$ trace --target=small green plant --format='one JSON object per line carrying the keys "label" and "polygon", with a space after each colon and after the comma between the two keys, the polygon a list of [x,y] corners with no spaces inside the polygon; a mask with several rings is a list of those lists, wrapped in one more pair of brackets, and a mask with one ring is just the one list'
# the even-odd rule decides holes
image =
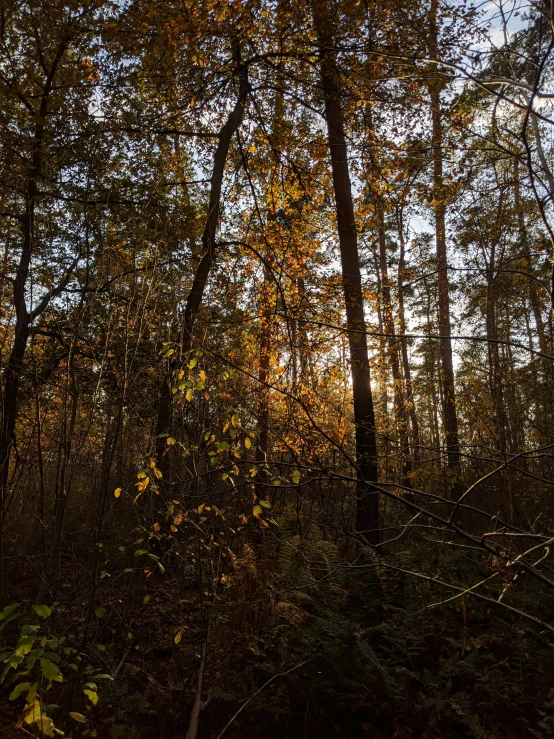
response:
{"label": "small green plant", "polygon": [[[18,627],[19,634],[14,633],[15,644],[0,651],[0,663],[5,665],[0,675],[0,685],[10,684],[9,701],[25,701],[18,721],[18,726],[35,725],[44,737],[64,736],[64,732],[56,727],[50,715],[57,705],[48,701],[48,693],[56,683],[63,684],[66,680],[64,674],[67,670],[78,672],[78,665],[73,660],[80,661],[83,657],[77,653],[77,649],[69,644],[67,636],[54,636],[47,627],[47,622],[55,609],[59,604],[55,602],[52,606],[42,605],[32,605],[31,618],[27,619],[20,603],[7,605],[0,613],[0,633],[13,621],[25,621]],[[96,683],[92,680],[102,679],[112,679],[109,675],[99,674],[92,676],[93,668],[87,667],[83,673],[91,677],[91,681],[85,684],[83,692],[90,704],[88,708],[95,706],[99,700]],[[87,719],[84,715],[75,711],[69,711],[69,717],[80,723],[86,723]],[[32,623],[36,619],[41,619],[36,623]],[[88,731],[92,737],[96,734]]]}

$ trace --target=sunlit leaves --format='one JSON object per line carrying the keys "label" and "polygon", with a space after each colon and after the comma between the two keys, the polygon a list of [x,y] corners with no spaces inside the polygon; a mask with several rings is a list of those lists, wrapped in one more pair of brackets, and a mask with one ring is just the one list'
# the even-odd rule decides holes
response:
{"label": "sunlit leaves", "polygon": [[36,614],[42,618],[47,618],[51,615],[52,611],[53,610],[49,607],[45,605],[33,605],[33,608]]}
{"label": "sunlit leaves", "polygon": [[99,698],[97,692],[94,690],[88,689],[84,689],[83,692],[89,699],[94,706],[97,705]]}
{"label": "sunlit leaves", "polygon": [[63,678],[62,674],[55,663],[49,659],[42,657],[40,661],[41,670],[43,675],[47,681],[53,681],[62,682]]}

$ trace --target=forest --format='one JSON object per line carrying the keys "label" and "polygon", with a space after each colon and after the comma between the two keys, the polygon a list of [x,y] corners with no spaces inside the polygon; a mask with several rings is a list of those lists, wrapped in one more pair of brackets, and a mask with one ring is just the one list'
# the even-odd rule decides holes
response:
{"label": "forest", "polygon": [[0,0],[0,736],[117,739],[549,739],[554,727],[554,1],[539,0]]}

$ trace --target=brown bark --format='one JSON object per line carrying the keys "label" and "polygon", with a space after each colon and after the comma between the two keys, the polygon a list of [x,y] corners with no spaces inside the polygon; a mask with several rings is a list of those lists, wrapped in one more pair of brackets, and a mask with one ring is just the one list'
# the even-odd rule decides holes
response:
{"label": "brown bark", "polygon": [[259,427],[260,431],[256,453],[256,461],[261,463],[267,460],[269,433],[269,397],[268,386],[270,366],[271,340],[271,330],[274,302],[274,292],[270,270],[268,266],[264,266],[264,276],[260,298],[261,311],[259,361],[258,381],[260,388],[260,400],[258,410]]}
{"label": "brown bark", "polygon": [[[241,60],[239,40],[234,39],[233,44],[233,52],[235,64],[235,76],[239,82],[239,90],[234,107],[218,135],[218,142],[214,156],[211,179],[211,187],[205,226],[202,237],[203,254],[197,267],[192,286],[186,301],[181,332],[181,343],[180,356],[186,358],[192,346],[194,326],[199,312],[207,282],[216,253],[216,234],[220,215],[222,182],[231,140],[241,124],[245,112],[246,102],[250,89],[247,66]],[[174,366],[164,375],[158,404],[156,430],[156,453],[158,461],[158,467],[162,473],[162,489],[169,483],[170,469],[166,438],[160,434],[171,434],[172,412],[172,383]]]}
{"label": "brown bark", "polygon": [[400,439],[400,448],[402,460],[402,484],[410,488],[411,482],[410,474],[412,469],[409,452],[408,425],[402,375],[401,375],[399,355],[400,342],[397,338],[392,309],[391,284],[388,271],[384,217],[384,209],[379,197],[375,197],[378,225],[379,253],[379,262],[381,277],[381,287],[384,321],[393,381],[394,412],[397,429]]}
{"label": "brown bark", "polygon": [[403,337],[401,341],[401,353],[405,384],[407,405],[412,428],[413,454],[415,463],[420,462],[420,440],[419,425],[414,398],[410,364],[408,354],[408,348],[406,336],[406,324],[404,302],[404,283],[403,285],[405,266],[405,244],[402,211],[397,213],[398,219],[398,227],[400,251],[398,269],[398,310],[400,334]]}
{"label": "brown bark", "polygon": [[[550,354],[550,347],[541,306],[541,297],[533,276],[532,258],[521,199],[519,171],[519,163],[517,157],[514,157],[514,205],[516,212],[521,251],[525,264],[525,268],[529,276],[528,283],[530,304],[532,309],[540,351],[545,354]],[[546,357],[541,357],[540,362],[543,378],[543,400],[542,404],[543,412],[542,424],[546,441],[550,442],[554,436],[550,417],[553,400],[553,386],[554,382],[553,363]]]}
{"label": "brown bark", "polygon": [[34,248],[35,212],[39,191],[38,182],[40,177],[43,160],[44,139],[50,99],[56,74],[67,47],[68,39],[61,39],[58,45],[50,69],[46,75],[40,100],[36,114],[36,123],[32,137],[31,163],[26,182],[26,195],[24,212],[18,217],[22,230],[22,244],[20,257],[13,284],[13,303],[16,318],[13,341],[4,374],[4,382],[2,398],[2,419],[0,431],[0,568],[0,596],[3,595],[4,582],[3,569],[3,530],[6,505],[9,492],[10,466],[12,452],[16,442],[16,424],[18,412],[19,389],[24,368],[24,360],[33,321],[46,310],[51,298],[63,290],[69,280],[71,270],[57,287],[47,293],[32,312],[28,311],[26,301],[26,292]]}
{"label": "brown bark", "polygon": [[[437,69],[437,64],[433,62],[430,66],[430,74],[427,81],[430,93],[432,124],[433,184],[433,198],[435,218],[436,251],[438,267],[438,322],[440,337],[441,383],[443,403],[444,428],[448,465],[450,471],[449,492],[454,495],[457,487],[456,481],[459,477],[460,453],[452,350],[448,267],[445,223],[446,217],[445,191],[443,169],[443,149],[440,90],[443,81]],[[429,15],[429,51],[432,59],[437,59],[437,14],[438,0],[431,0],[431,7]]]}
{"label": "brown bark", "polygon": [[357,532],[364,535],[371,544],[377,544],[380,538],[379,503],[378,490],[372,485],[378,480],[377,450],[373,402],[370,383],[370,374],[357,239],[347,153],[335,44],[332,31],[334,25],[333,6],[325,0],[315,0],[313,4],[315,25],[320,49],[320,71],[325,107],[325,114],[331,162],[341,260],[342,278],[348,332],[351,365],[358,476],[356,524]]}

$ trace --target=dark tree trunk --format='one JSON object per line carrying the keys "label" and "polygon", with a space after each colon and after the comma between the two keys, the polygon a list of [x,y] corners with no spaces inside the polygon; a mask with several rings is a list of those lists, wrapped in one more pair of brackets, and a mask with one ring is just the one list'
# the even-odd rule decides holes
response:
{"label": "dark tree trunk", "polygon": [[357,240],[347,154],[347,150],[334,39],[332,33],[335,20],[327,2],[315,0],[314,7],[315,24],[321,53],[320,67],[336,206],[337,222],[341,257],[342,277],[350,351],[358,475],[356,529],[373,545],[380,541],[379,498],[378,490],[371,484],[377,482],[378,473],[376,437],[373,403],[370,382],[370,373]]}
{"label": "dark tree trunk", "polygon": [[192,345],[194,327],[201,305],[208,278],[214,261],[216,250],[216,234],[220,215],[222,182],[229,149],[232,138],[239,128],[243,118],[247,99],[250,89],[247,66],[241,61],[239,40],[233,40],[233,50],[235,65],[235,76],[239,81],[239,91],[234,107],[219,133],[217,146],[214,156],[209,200],[205,226],[202,237],[203,254],[197,267],[192,286],[186,301],[181,333],[180,361],[173,363],[163,379],[157,411],[156,436],[156,452],[158,467],[162,473],[161,487],[163,492],[170,481],[170,459],[165,435],[171,434],[172,416],[172,385],[173,375],[177,365],[185,362]]}
{"label": "dark tree trunk", "polygon": [[410,487],[412,467],[409,452],[408,425],[402,375],[400,368],[399,353],[400,343],[397,339],[392,307],[391,287],[388,269],[383,205],[377,196],[376,201],[377,218],[378,222],[379,256],[381,279],[381,289],[384,314],[384,318],[393,382],[394,411],[397,430],[400,440],[400,452],[402,467],[402,482],[404,486]]}
{"label": "dark tree trunk", "polygon": [[412,429],[413,451],[413,456],[416,463],[420,461],[420,439],[419,426],[415,404],[411,375],[411,370],[409,361],[407,339],[405,338],[406,332],[406,325],[404,301],[404,285],[403,285],[405,266],[405,244],[402,211],[397,214],[400,251],[398,269],[398,309],[400,333],[402,337],[401,344],[401,353],[406,392],[406,397]]}
{"label": "dark tree trunk", "polygon": [[[458,488],[460,459],[460,452],[451,337],[450,304],[445,219],[446,215],[445,194],[443,170],[443,151],[440,91],[443,80],[438,72],[437,66],[434,62],[428,82],[431,102],[432,130],[433,177],[434,178],[433,195],[435,218],[436,250],[438,273],[438,322],[440,338],[441,381],[444,423],[444,430],[449,471],[449,493],[454,496]],[[431,8],[429,16],[429,51],[432,59],[437,59],[437,14],[438,0],[431,0]]]}
{"label": "dark tree trunk", "polygon": [[26,199],[24,211],[19,218],[22,230],[22,244],[20,257],[13,285],[13,302],[16,318],[14,338],[4,376],[4,384],[2,398],[2,419],[0,433],[0,596],[4,595],[3,550],[4,539],[3,534],[5,514],[9,488],[11,455],[16,441],[16,424],[18,412],[18,398],[24,365],[24,358],[31,331],[32,322],[46,309],[53,295],[64,288],[69,276],[61,282],[57,289],[46,294],[32,313],[27,310],[26,293],[34,246],[35,209],[39,191],[38,185],[43,159],[43,144],[51,92],[59,65],[67,48],[67,40],[60,40],[53,61],[45,79],[39,105],[36,111],[36,123],[32,137],[31,162],[26,183]]}

